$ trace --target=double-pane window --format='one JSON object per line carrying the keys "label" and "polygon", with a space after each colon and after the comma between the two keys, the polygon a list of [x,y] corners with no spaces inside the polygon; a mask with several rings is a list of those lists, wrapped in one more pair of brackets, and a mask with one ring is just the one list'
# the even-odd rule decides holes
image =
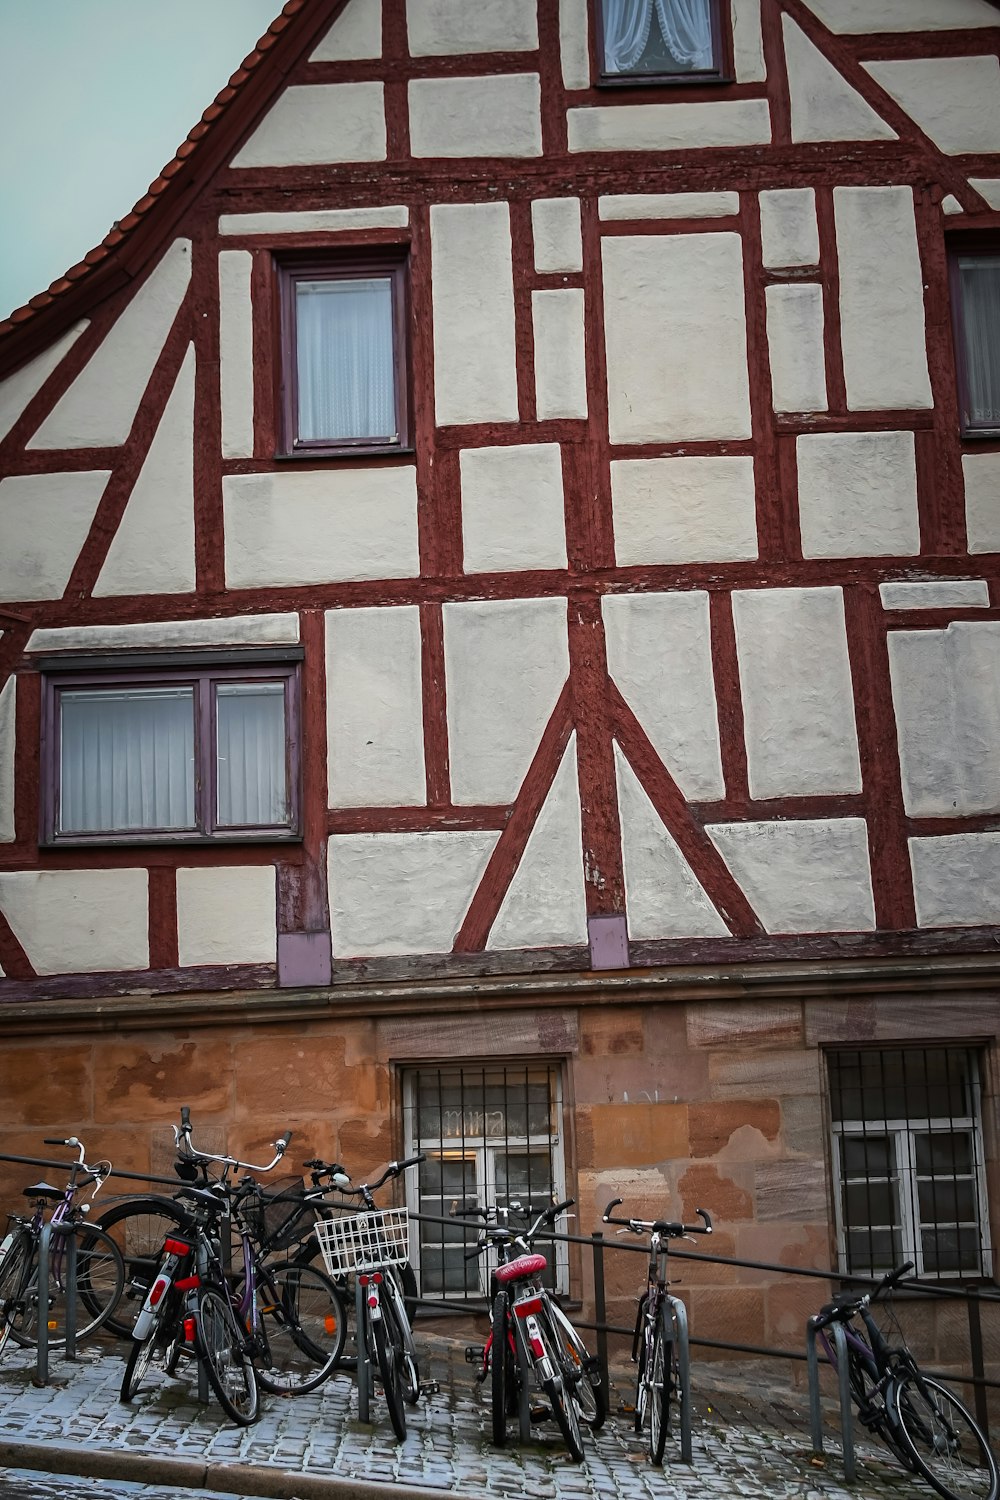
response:
{"label": "double-pane window", "polygon": [[1000,253],[959,253],[953,257],[953,288],[962,424],[967,433],[1000,431]]}
{"label": "double-pane window", "polygon": [[717,11],[715,0],[598,0],[599,34],[603,80],[608,81],[666,81],[691,76],[695,79],[719,77],[721,72]]}

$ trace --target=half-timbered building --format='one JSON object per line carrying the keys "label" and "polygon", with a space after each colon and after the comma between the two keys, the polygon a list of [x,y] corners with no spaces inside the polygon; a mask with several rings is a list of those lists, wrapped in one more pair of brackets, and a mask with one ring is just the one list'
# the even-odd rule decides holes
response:
{"label": "half-timbered building", "polygon": [[[993,1277],[1000,1174],[996,1110],[1000,967],[1000,10],[983,0],[291,0],[142,200],[80,264],[0,326],[0,1004],[5,1151],[37,1154],[40,1135],[73,1130],[120,1165],[160,1166],[179,1103],[189,1104],[202,1137],[251,1151],[289,1125],[300,1145],[363,1174],[402,1150],[429,1153],[411,1202],[431,1215],[466,1195],[574,1193],[585,1233],[614,1195],[637,1213],[712,1211],[719,1252],[864,1272],[906,1254],[926,1277]],[[697,1334],[796,1342],[814,1293],[727,1270],[686,1276]],[[424,1295],[463,1296],[478,1273],[445,1230],[426,1225],[418,1248]]]}

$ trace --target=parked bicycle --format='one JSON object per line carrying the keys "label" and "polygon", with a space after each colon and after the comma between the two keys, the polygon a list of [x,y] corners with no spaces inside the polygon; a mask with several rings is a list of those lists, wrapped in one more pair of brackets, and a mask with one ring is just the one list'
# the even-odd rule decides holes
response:
{"label": "parked bicycle", "polygon": [[[40,1181],[23,1190],[33,1206],[30,1216],[10,1215],[6,1234],[0,1246],[0,1351],[11,1337],[24,1348],[38,1344],[40,1320],[44,1318],[49,1346],[64,1346],[70,1335],[79,1340],[99,1330],[112,1315],[122,1293],[124,1270],[121,1257],[113,1240],[87,1220],[90,1203],[77,1202],[81,1190],[93,1184],[92,1201],[111,1171],[111,1162],[86,1163],[84,1144],[76,1137],[44,1140],[46,1145],[69,1147],[78,1153],[63,1190]],[[43,1231],[47,1224],[50,1230],[45,1301],[42,1306],[41,1259]]]}
{"label": "parked bicycle", "polygon": [[[385,1183],[426,1159],[422,1153],[389,1165],[375,1182],[354,1187],[343,1169],[317,1161],[306,1162],[316,1180],[326,1175],[341,1197],[360,1200],[361,1212],[319,1218],[314,1230],[329,1276],[343,1283],[356,1276],[360,1294],[355,1298],[360,1320],[356,1331],[359,1402],[363,1412],[372,1383],[372,1371],[377,1367],[394,1433],[401,1441],[407,1435],[405,1405],[415,1405],[419,1398],[437,1387],[422,1381],[400,1271],[409,1261],[408,1211],[404,1208],[378,1209],[373,1196]],[[329,1208],[329,1199],[312,1200],[317,1212],[321,1201]]]}
{"label": "parked bicycle", "polygon": [[[510,1228],[509,1214],[528,1218],[519,1202],[485,1209],[468,1203],[452,1212],[479,1217],[477,1245],[468,1255],[479,1255],[492,1245],[498,1260],[490,1278],[490,1331],[485,1347],[466,1349],[466,1359],[481,1366],[476,1377],[481,1383],[490,1378],[493,1443],[500,1448],[506,1444],[508,1418],[517,1415],[523,1432],[531,1421],[553,1416],[573,1461],[581,1461],[584,1455],[581,1421],[595,1431],[606,1417],[606,1400],[596,1361],[591,1358],[580,1336],[543,1282],[548,1259],[531,1248],[543,1228],[553,1229],[556,1220],[573,1205],[573,1198],[544,1207],[521,1232]],[[532,1395],[543,1394],[546,1405],[532,1405]]]}
{"label": "parked bicycle", "polygon": [[[982,1430],[960,1400],[936,1380],[924,1375],[904,1341],[891,1306],[891,1293],[914,1268],[909,1261],[887,1273],[864,1295],[852,1291],[840,1293],[809,1321],[831,1365],[838,1367],[834,1339],[825,1331],[838,1322],[843,1326],[851,1394],[860,1423],[885,1443],[904,1467],[927,1481],[946,1500],[997,1500],[999,1468]],[[870,1311],[872,1304],[883,1299],[900,1341],[891,1343]]]}
{"label": "parked bicycle", "polygon": [[624,1201],[616,1197],[604,1209],[603,1222],[622,1226],[622,1230],[638,1235],[649,1235],[650,1247],[646,1285],[639,1301],[631,1356],[637,1367],[634,1419],[635,1430],[640,1433],[648,1422],[649,1459],[657,1466],[663,1462],[670,1425],[671,1402],[677,1405],[680,1415],[682,1460],[691,1462],[690,1370],[687,1313],[683,1301],[669,1291],[668,1269],[670,1240],[712,1232],[711,1216],[704,1209],[695,1209],[701,1224],[613,1217],[612,1210]]}

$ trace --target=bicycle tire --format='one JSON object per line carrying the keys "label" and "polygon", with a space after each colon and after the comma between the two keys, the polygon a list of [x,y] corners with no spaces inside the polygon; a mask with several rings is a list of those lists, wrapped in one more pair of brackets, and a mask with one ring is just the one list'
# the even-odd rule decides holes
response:
{"label": "bicycle tire", "polygon": [[420,1396],[420,1379],[417,1353],[406,1311],[406,1305],[400,1282],[391,1276],[385,1276],[382,1283],[384,1299],[392,1303],[394,1318],[401,1342],[400,1376],[402,1397],[405,1403],[411,1406],[416,1405]]}
{"label": "bicycle tire", "polygon": [[26,1288],[30,1280],[32,1260],[33,1242],[30,1232],[25,1229],[14,1238],[0,1262],[0,1354],[11,1335],[13,1321],[20,1313]]}
{"label": "bicycle tire", "polygon": [[257,1380],[265,1390],[276,1394],[299,1395],[315,1390],[329,1378],[341,1360],[345,1339],[345,1315],[342,1301],[333,1281],[315,1266],[290,1263],[276,1265],[267,1264],[260,1270],[258,1287],[260,1316],[264,1327],[269,1363],[257,1363]]}
{"label": "bicycle tire", "polygon": [[242,1426],[253,1425],[259,1414],[259,1391],[256,1375],[248,1348],[227,1294],[214,1286],[201,1286],[198,1292],[197,1315],[197,1349],[210,1383],[222,1407],[235,1423]]}
{"label": "bicycle tire", "polygon": [[910,1472],[915,1472],[916,1468],[913,1458],[898,1430],[898,1423],[889,1408],[877,1393],[878,1376],[873,1354],[867,1360],[852,1346],[848,1344],[848,1371],[850,1388],[862,1421],[889,1449],[900,1464]]}
{"label": "bicycle tire", "polygon": [[507,1431],[506,1421],[509,1401],[512,1394],[509,1382],[517,1377],[511,1367],[509,1341],[509,1313],[506,1292],[497,1293],[493,1306],[491,1324],[491,1346],[490,1353],[492,1438],[494,1446],[501,1448],[506,1445]]}
{"label": "bicycle tire", "polygon": [[591,1357],[581,1336],[558,1304],[550,1299],[552,1322],[560,1344],[563,1369],[568,1373],[573,1384],[573,1392],[579,1411],[580,1418],[591,1431],[597,1431],[604,1424],[607,1414],[606,1395],[595,1360]]}
{"label": "bicycle tire", "polygon": [[163,1329],[162,1319],[158,1319],[150,1328],[143,1339],[133,1339],[126,1363],[120,1394],[121,1403],[129,1404],[138,1391],[156,1352],[158,1344],[162,1343]]}
{"label": "bicycle tire", "polygon": [[[545,1393],[570,1456],[576,1463],[584,1459],[584,1450],[577,1405],[564,1378],[557,1372],[556,1378],[542,1382]],[[544,1310],[538,1316],[538,1327],[541,1340],[550,1364],[555,1371],[561,1373],[562,1367],[558,1352],[559,1343]]]}
{"label": "bicycle tire", "polygon": [[112,1236],[122,1256],[125,1274],[123,1296],[118,1308],[107,1320],[105,1326],[110,1333],[122,1338],[130,1337],[133,1323],[158,1269],[165,1237],[173,1229],[184,1228],[188,1221],[183,1208],[168,1197],[147,1196],[118,1203],[106,1210],[94,1223],[94,1227]]}
{"label": "bicycle tire", "polygon": [[[75,1337],[78,1342],[99,1330],[111,1317],[120,1300],[124,1283],[124,1266],[117,1246],[111,1238],[95,1226],[83,1223],[70,1226],[65,1233],[77,1236],[76,1255]],[[39,1290],[38,1240],[33,1241],[32,1266],[19,1316],[10,1322],[10,1336],[24,1348],[36,1347],[38,1342]],[[58,1261],[50,1258],[47,1317],[49,1348],[58,1348],[66,1345],[68,1310],[66,1288],[61,1278],[65,1259]],[[49,1246],[56,1247],[54,1235]]]}
{"label": "bicycle tire", "polygon": [[893,1387],[890,1398],[901,1439],[911,1451],[916,1469],[945,1500],[996,1500],[998,1489],[998,1473],[996,1461],[979,1426],[960,1400],[940,1383],[917,1372],[904,1374]]}
{"label": "bicycle tire", "polygon": [[637,1366],[633,1422],[634,1431],[639,1434],[643,1429],[647,1405],[648,1391],[646,1381],[646,1368],[648,1356],[648,1341],[646,1325],[646,1309],[649,1298],[647,1292],[640,1299],[633,1338],[633,1358],[636,1362]]}
{"label": "bicycle tire", "polygon": [[401,1441],[405,1439],[407,1430],[400,1375],[400,1364],[402,1349],[393,1311],[383,1302],[381,1309],[383,1315],[372,1323],[377,1364],[392,1427],[397,1438]]}
{"label": "bicycle tire", "polygon": [[672,1329],[668,1323],[668,1310],[665,1305],[661,1312],[654,1335],[650,1365],[648,1450],[651,1463],[658,1467],[662,1465],[669,1426],[670,1389],[672,1377],[673,1344]]}

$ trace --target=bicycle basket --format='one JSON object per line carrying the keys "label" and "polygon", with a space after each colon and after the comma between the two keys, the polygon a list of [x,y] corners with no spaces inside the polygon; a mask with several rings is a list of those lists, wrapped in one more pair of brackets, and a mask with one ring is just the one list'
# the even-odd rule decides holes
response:
{"label": "bicycle basket", "polygon": [[315,1225],[314,1231],[319,1242],[327,1270],[332,1277],[342,1277],[352,1273],[406,1262],[409,1257],[409,1236],[408,1211],[405,1207],[375,1211],[364,1215],[322,1220]]}
{"label": "bicycle basket", "polygon": [[301,1177],[289,1177],[268,1183],[266,1188],[258,1183],[256,1191],[244,1201],[242,1212],[254,1237],[265,1251],[286,1249],[304,1236],[310,1224],[311,1214],[303,1202],[305,1189]]}

